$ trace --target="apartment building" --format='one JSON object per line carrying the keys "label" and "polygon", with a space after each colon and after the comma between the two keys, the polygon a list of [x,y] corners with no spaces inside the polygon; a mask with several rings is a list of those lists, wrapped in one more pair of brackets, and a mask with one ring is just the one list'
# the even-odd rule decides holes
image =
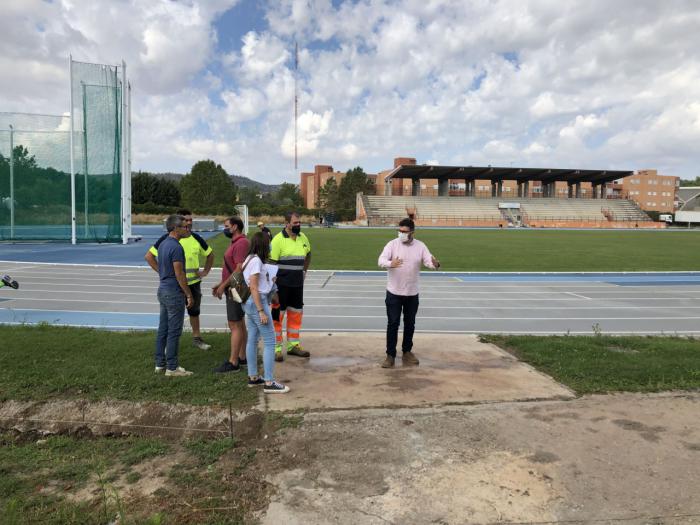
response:
{"label": "apartment building", "polygon": [[643,211],[655,211],[665,213],[672,213],[676,210],[677,193],[680,183],[679,177],[662,175],[658,174],[656,169],[638,170],[634,175],[624,178],[621,183],[622,191],[622,195],[631,200],[635,201]]}

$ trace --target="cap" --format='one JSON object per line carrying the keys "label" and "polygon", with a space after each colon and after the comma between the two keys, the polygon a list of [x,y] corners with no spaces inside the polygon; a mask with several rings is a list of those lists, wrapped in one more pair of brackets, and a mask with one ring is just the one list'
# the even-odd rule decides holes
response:
{"label": "cap", "polygon": [[256,224],[259,226],[263,226],[264,224],[264,222],[260,221]]}

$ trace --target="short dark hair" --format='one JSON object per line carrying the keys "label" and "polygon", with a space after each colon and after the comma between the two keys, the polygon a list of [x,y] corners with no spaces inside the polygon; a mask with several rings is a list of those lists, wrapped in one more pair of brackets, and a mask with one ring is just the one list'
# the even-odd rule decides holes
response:
{"label": "short dark hair", "polygon": [[235,225],[237,226],[239,231],[242,233],[244,232],[244,225],[242,220],[237,216],[232,216],[227,218],[230,224]]}
{"label": "short dark hair", "polygon": [[178,214],[174,214],[169,216],[166,220],[166,229],[169,233],[179,227],[182,227],[185,221],[185,219],[182,215]]}
{"label": "short dark hair", "polygon": [[285,218],[286,223],[290,223],[293,216],[301,217],[300,213],[296,211],[287,211],[284,216]]}
{"label": "short dark hair", "polygon": [[415,226],[414,221],[409,218],[405,218],[400,221],[398,226],[401,227],[409,227],[411,231],[415,230]]}
{"label": "short dark hair", "polygon": [[179,215],[184,216],[189,215],[193,215],[191,211],[187,209],[182,208],[176,212]]}
{"label": "short dark hair", "polygon": [[249,255],[256,255],[264,262],[266,262],[269,256],[270,250],[270,245],[269,236],[260,231],[254,234],[251,239],[250,244]]}

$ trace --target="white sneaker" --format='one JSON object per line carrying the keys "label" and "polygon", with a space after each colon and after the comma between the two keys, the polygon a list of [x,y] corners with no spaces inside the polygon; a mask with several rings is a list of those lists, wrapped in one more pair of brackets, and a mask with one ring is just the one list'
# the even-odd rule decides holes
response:
{"label": "white sneaker", "polygon": [[155,366],[155,372],[156,374],[164,372],[166,369],[166,367],[164,366]]}
{"label": "white sneaker", "polygon": [[183,367],[178,367],[177,369],[173,370],[169,370],[169,369],[165,371],[165,376],[168,377],[180,377],[189,376],[193,375],[193,372],[185,370]]}

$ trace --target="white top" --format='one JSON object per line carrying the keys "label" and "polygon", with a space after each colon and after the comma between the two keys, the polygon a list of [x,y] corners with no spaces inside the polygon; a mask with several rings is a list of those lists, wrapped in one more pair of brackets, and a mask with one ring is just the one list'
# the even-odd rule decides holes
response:
{"label": "white top", "polygon": [[244,262],[245,268],[243,271],[244,278],[247,284],[250,285],[250,277],[253,275],[259,275],[258,286],[258,290],[260,294],[267,294],[272,290],[273,282],[271,277],[265,265],[258,256],[254,255],[253,257],[249,256]]}

